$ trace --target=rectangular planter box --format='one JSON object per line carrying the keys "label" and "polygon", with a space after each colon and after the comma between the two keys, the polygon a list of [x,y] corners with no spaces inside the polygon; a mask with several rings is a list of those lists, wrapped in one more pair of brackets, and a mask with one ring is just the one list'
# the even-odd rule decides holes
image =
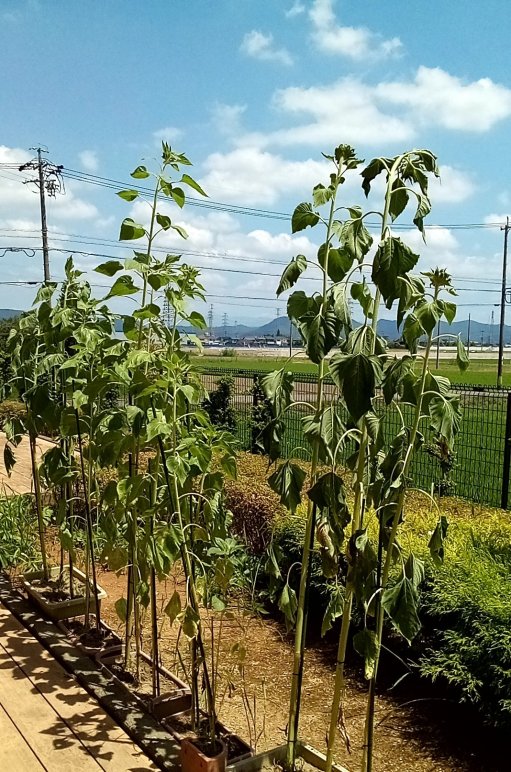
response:
{"label": "rectangular planter box", "polygon": [[[46,616],[55,621],[84,615],[86,610],[86,601],[85,597],[86,579],[85,574],[73,566],[73,577],[79,593],[83,593],[78,597],[61,601],[51,601],[46,599],[38,587],[34,587],[32,583],[45,577],[43,571],[28,572],[20,576],[22,584],[30,599]],[[91,587],[89,608],[91,612],[96,610],[96,599]],[[107,598],[107,593],[98,585],[98,603],[100,606],[101,599]],[[50,578],[58,578],[60,571],[60,567],[52,567],[50,571]],[[65,566],[63,571],[69,573],[69,566]]]}
{"label": "rectangular planter box", "polygon": [[[286,745],[282,745],[269,751],[232,763],[228,762],[225,772],[273,772],[277,768],[282,768],[286,757]],[[321,772],[324,772],[326,765],[326,756],[305,743],[298,741],[296,759],[301,759]],[[337,772],[350,772],[346,768],[339,765],[334,764],[332,768]]]}
{"label": "rectangular planter box", "polygon": [[[106,654],[99,654],[96,658],[97,662],[101,665],[105,674],[117,683],[118,687],[128,690],[137,700],[143,709],[150,712],[156,719],[162,720],[170,716],[191,709],[191,694],[186,684],[163,666],[158,667],[159,674],[176,687],[153,698],[149,697],[145,700],[112,672],[109,666],[113,664],[116,658],[111,656],[108,651]],[[151,657],[141,651],[141,657],[147,664],[152,665]]]}
{"label": "rectangular planter box", "polygon": [[[114,632],[110,626],[102,620],[100,622],[100,628],[109,635],[111,642],[108,646],[95,647],[84,644],[80,641],[80,636],[70,629],[68,625],[68,620],[61,620],[57,622],[58,626],[81,652],[93,658],[100,656],[105,664],[112,661],[122,654],[122,641],[118,634]],[[95,615],[91,615],[91,628],[96,625]]]}

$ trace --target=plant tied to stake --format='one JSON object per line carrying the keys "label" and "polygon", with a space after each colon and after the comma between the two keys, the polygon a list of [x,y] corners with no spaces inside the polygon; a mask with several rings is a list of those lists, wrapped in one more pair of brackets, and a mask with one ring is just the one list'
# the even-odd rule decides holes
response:
{"label": "plant tied to stake", "polygon": [[[361,172],[363,192],[369,196],[374,180],[382,174],[385,181],[383,209],[365,212],[358,206],[341,206],[338,202],[339,186],[363,164],[350,146],[341,145],[326,157],[334,166],[328,183],[314,186],[312,202],[299,203],[292,216],[293,234],[309,227],[323,229],[324,239],[313,262],[322,273],[322,291],[311,295],[296,289],[288,296],[288,316],[299,331],[309,358],[319,367],[315,404],[293,401],[293,376],[283,369],[263,377],[263,386],[273,412],[260,438],[271,463],[279,459],[286,412],[298,404],[304,409],[303,432],[310,445],[311,476],[298,598],[286,582],[280,604],[288,622],[295,625],[295,644],[288,730],[286,768],[294,769],[299,719],[311,554],[317,543],[326,576],[338,576],[341,554],[347,565],[344,598],[328,606],[322,628],[329,629],[336,617],[342,617],[327,752],[327,771],[332,767],[334,742],[338,728],[347,740],[343,705],[345,690],[344,670],[353,602],[360,606],[366,623],[353,639],[356,650],[364,657],[369,686],[363,762],[364,772],[372,770],[375,690],[385,617],[407,641],[418,633],[418,589],[424,575],[424,564],[412,554],[406,555],[398,541],[399,526],[406,514],[406,493],[411,484],[411,463],[428,430],[446,447],[451,448],[461,420],[459,401],[450,392],[449,381],[430,372],[429,357],[437,323],[442,317],[450,324],[456,314],[450,277],[441,268],[414,276],[419,256],[392,231],[392,223],[414,204],[413,222],[424,238],[424,220],[431,208],[428,193],[428,175],[439,175],[435,156],[428,150],[413,150],[391,158],[374,158]],[[305,476],[301,468],[288,459],[279,465],[268,481],[286,507],[293,513],[301,500]],[[401,358],[389,356],[386,343],[377,333],[380,306],[396,310],[396,320],[409,351]],[[310,258],[298,254],[284,270],[276,294],[291,290],[309,266]],[[433,563],[443,560],[443,541],[448,526],[442,517],[429,543]],[[368,216],[380,218],[380,235],[372,257],[373,238],[364,223]],[[384,418],[391,412],[399,417],[399,431],[389,437]],[[366,529],[371,517],[378,521],[378,539],[373,545]],[[354,325],[350,312],[350,298],[359,306],[363,323]],[[462,370],[469,364],[466,351],[458,338],[458,364]],[[324,390],[328,375],[337,389],[334,398]],[[350,503],[345,493],[348,486],[353,490]]]}

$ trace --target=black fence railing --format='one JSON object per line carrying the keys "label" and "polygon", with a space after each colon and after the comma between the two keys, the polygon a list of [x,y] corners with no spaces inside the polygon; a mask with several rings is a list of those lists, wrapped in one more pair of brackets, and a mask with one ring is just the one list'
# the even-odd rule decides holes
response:
{"label": "black fence railing", "polygon": [[[427,450],[432,438],[425,420],[422,429],[425,435],[425,445],[416,455],[411,474],[416,486],[430,491],[432,485],[442,485],[444,490],[477,503],[508,508],[510,496],[511,432],[511,392],[496,387],[453,384],[452,391],[459,397],[463,415],[461,427],[456,439],[454,465],[447,478],[443,480],[438,458]],[[222,368],[203,369],[201,376],[208,391],[213,391],[221,377],[232,376],[234,384],[231,402],[236,418],[236,434],[243,449],[254,449],[255,436],[258,432],[257,419],[260,400],[256,386],[263,371]],[[284,456],[307,459],[308,453],[302,432],[302,419],[308,408],[298,405],[287,411],[283,452]],[[314,398],[316,379],[314,375],[294,374],[294,401],[312,402]],[[401,424],[398,411],[385,414],[384,430],[393,435]],[[333,383],[327,379],[325,383],[325,400],[336,401],[336,391]]]}

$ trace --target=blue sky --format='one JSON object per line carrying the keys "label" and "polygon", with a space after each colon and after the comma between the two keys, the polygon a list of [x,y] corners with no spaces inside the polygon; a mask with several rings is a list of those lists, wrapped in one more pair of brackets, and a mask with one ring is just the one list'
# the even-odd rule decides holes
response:
{"label": "blue sky", "polygon": [[[345,0],[213,0],[80,2],[76,0],[0,0],[0,40],[4,62],[0,102],[0,253],[4,246],[39,246],[37,196],[7,164],[31,159],[30,146],[47,145],[52,160],[65,168],[116,180],[129,181],[129,172],[142,161],[153,164],[161,136],[194,161],[194,173],[214,201],[288,213],[329,173],[320,155],[343,141],[354,145],[363,158],[392,154],[414,147],[428,147],[438,155],[444,181],[432,188],[433,211],[426,249],[413,232],[402,236],[422,252],[421,269],[439,264],[449,267],[460,289],[458,318],[472,317],[486,322],[497,309],[503,236],[498,226],[511,211],[509,171],[511,106],[508,5],[504,0],[407,2],[349,2]],[[190,232],[185,245],[172,236],[162,246],[188,251],[185,259],[205,267],[203,277],[218,324],[224,311],[231,321],[267,321],[286,305],[275,301],[276,275],[296,252],[313,255],[319,237],[313,231],[291,238],[288,221],[192,207],[171,215]],[[128,205],[117,199],[113,190],[67,178],[65,195],[49,202],[48,217],[52,248],[118,255],[127,254],[114,245],[123,216],[145,217],[141,203]],[[41,279],[41,252],[33,258],[14,252],[0,258],[0,281]],[[0,285],[0,307],[28,308],[34,288]],[[54,251],[51,256],[52,275],[60,278],[66,253]],[[356,178],[345,187],[346,204],[361,200]],[[88,271],[101,259],[79,254],[76,261]],[[469,224],[485,225],[478,228],[451,227]]]}

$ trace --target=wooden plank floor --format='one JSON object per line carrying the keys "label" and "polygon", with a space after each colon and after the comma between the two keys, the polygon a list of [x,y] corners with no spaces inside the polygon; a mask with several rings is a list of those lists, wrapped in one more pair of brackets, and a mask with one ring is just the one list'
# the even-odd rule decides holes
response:
{"label": "wooden plank floor", "polygon": [[69,675],[15,618],[0,604],[0,770],[8,772],[28,772],[44,770],[48,772],[122,772],[141,772],[158,769],[103,710]]}
{"label": "wooden plank floor", "polygon": [[[29,493],[33,491],[31,461],[28,437],[24,437],[16,448],[13,449],[16,462],[9,477],[4,465],[4,449],[6,442],[6,438],[4,433],[0,431],[0,495],[7,495]],[[49,441],[38,437],[36,444],[36,448],[38,459],[48,449],[55,445]]]}

